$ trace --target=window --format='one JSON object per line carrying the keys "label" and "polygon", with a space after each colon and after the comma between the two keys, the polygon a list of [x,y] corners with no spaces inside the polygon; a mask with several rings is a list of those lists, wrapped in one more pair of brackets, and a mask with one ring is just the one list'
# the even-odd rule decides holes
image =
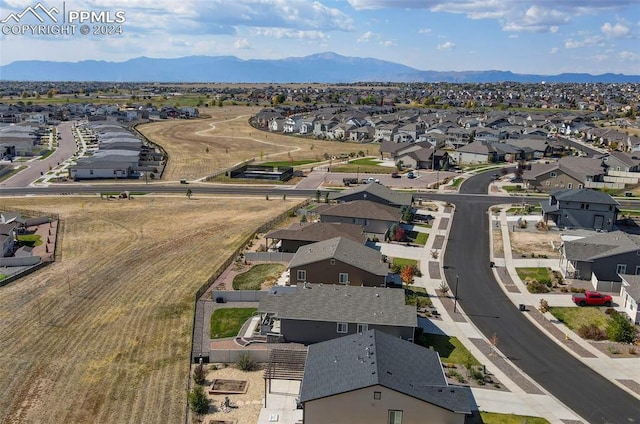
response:
{"label": "window", "polygon": [[616,273],[619,274],[625,274],[626,272],[627,265],[625,264],[617,264],[616,269]]}
{"label": "window", "polygon": [[306,270],[297,270],[297,281],[306,281]]}
{"label": "window", "polygon": [[556,178],[557,176],[557,172],[551,172],[550,175],[551,178]]}
{"label": "window", "polygon": [[572,189],[573,188],[573,184],[572,183],[568,183],[567,186],[568,189]]}
{"label": "window", "polygon": [[583,184],[579,184],[578,187],[578,189],[582,189],[583,188]]}
{"label": "window", "polygon": [[90,170],[90,175],[93,175],[94,174],[93,170]]}
{"label": "window", "polygon": [[348,323],[339,322],[338,324],[337,322],[337,332],[340,333],[347,333],[348,331]]}
{"label": "window", "polygon": [[348,284],[349,282],[349,277],[348,273],[339,273],[339,283],[342,284]]}
{"label": "window", "polygon": [[402,424],[402,419],[403,411],[399,410],[389,410],[388,413],[388,424]]}
{"label": "window", "polygon": [[357,324],[357,331],[358,333],[362,333],[368,331],[368,324]]}
{"label": "window", "polygon": [[381,392],[379,391],[374,391],[374,400],[381,400]]}
{"label": "window", "polygon": [[335,265],[335,259],[330,259],[330,265]]}
{"label": "window", "polygon": [[113,170],[113,174],[116,175],[117,171],[115,170]]}
{"label": "window", "polygon": [[640,275],[640,266],[636,266],[635,273],[635,275]]}
{"label": "window", "polygon": [[550,186],[550,181],[546,181],[545,184],[546,186]]}

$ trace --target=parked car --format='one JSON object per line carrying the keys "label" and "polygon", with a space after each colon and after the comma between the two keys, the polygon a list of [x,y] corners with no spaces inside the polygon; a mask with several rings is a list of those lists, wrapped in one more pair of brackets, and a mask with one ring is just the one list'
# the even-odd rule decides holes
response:
{"label": "parked car", "polygon": [[380,181],[379,179],[371,177],[370,177],[366,179],[366,183],[379,183]]}
{"label": "parked car", "polygon": [[358,179],[356,178],[343,178],[343,185],[346,186],[355,185],[359,183]]}
{"label": "parked car", "polygon": [[515,183],[521,183],[523,182],[522,178],[519,177],[515,177],[510,179],[510,182]]}
{"label": "parked car", "polygon": [[416,175],[411,171],[407,174],[407,178],[412,179],[416,178]]}
{"label": "parked car", "polygon": [[585,293],[577,293],[572,295],[572,299],[575,304],[579,306],[604,306],[609,307],[612,303],[612,297],[609,295],[604,295],[598,292],[594,291],[585,291]]}
{"label": "parked car", "polygon": [[392,172],[391,175],[392,178],[401,178],[401,175],[397,172]]}

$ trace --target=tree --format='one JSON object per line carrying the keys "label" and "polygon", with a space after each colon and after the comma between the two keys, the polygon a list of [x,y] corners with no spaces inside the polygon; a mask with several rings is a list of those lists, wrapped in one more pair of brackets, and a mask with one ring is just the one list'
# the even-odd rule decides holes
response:
{"label": "tree", "polygon": [[607,337],[612,341],[624,343],[632,343],[636,338],[636,333],[635,326],[628,320],[624,314],[618,313],[617,311],[611,314],[611,318],[607,324],[606,329]]}
{"label": "tree", "polygon": [[412,207],[408,205],[403,205],[400,210],[401,214],[401,218],[404,222],[411,223],[415,217],[415,213]]}
{"label": "tree", "polygon": [[193,376],[194,380],[195,383],[199,385],[204,385],[206,377],[206,371],[204,365],[201,363],[199,363],[194,370]]}
{"label": "tree", "polygon": [[405,231],[403,227],[399,226],[397,226],[394,232],[394,240],[397,241],[403,241],[405,237]]}
{"label": "tree", "polygon": [[209,407],[209,400],[207,394],[202,386],[198,385],[188,393],[188,398],[189,404],[191,408],[195,413],[200,414],[207,414]]}
{"label": "tree", "polygon": [[414,280],[413,275],[414,277],[413,267],[409,265],[405,265],[401,270],[400,276],[403,283],[408,285],[414,283]]}
{"label": "tree", "polygon": [[190,200],[192,196],[192,191],[191,189],[187,189],[186,194],[186,195],[188,198]]}

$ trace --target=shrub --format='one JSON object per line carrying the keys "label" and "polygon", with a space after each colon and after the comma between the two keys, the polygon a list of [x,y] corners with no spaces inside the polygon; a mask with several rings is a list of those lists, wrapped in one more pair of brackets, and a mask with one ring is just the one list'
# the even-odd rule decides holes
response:
{"label": "shrub", "polygon": [[250,354],[246,353],[242,353],[239,358],[236,364],[238,368],[239,369],[243,371],[252,371],[256,369],[256,365],[255,361],[251,358]]}
{"label": "shrub", "polygon": [[198,364],[194,370],[193,376],[194,380],[195,383],[199,385],[204,385],[206,377],[206,371],[203,365],[204,364]]}
{"label": "shrub", "polygon": [[578,335],[582,338],[592,340],[598,341],[607,339],[607,335],[605,331],[601,329],[595,324],[591,323],[592,324],[587,324],[580,326],[577,330]]}
{"label": "shrub", "polygon": [[198,385],[188,393],[188,398],[189,404],[191,408],[195,413],[200,414],[207,414],[209,407],[209,400],[205,391],[203,387]]}
{"label": "shrub", "polygon": [[527,287],[528,291],[531,293],[547,293],[550,291],[548,286],[545,284],[535,280],[528,282]]}
{"label": "shrub", "polygon": [[635,326],[628,320],[624,314],[615,313],[611,315],[611,318],[607,324],[606,333],[610,340],[623,343],[632,343],[636,338],[636,333]]}
{"label": "shrub", "polygon": [[549,307],[548,301],[542,298],[539,303],[539,308],[538,308],[541,313],[545,313],[549,311],[550,309],[550,305]]}

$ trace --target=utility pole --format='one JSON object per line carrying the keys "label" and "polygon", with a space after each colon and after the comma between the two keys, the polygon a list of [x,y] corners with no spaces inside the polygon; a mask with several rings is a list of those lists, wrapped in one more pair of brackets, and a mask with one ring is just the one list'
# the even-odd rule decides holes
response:
{"label": "utility pole", "polygon": [[454,292],[454,307],[453,311],[455,314],[457,309],[458,291],[459,276],[457,273],[456,275],[456,282]]}

